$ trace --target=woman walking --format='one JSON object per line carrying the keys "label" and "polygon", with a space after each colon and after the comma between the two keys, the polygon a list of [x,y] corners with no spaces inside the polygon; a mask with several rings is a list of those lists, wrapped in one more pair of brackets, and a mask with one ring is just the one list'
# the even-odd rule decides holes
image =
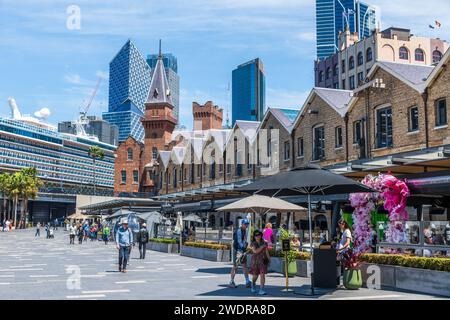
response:
{"label": "woman walking", "polygon": [[83,227],[81,224],[78,229],[78,240],[79,244],[82,244],[84,236],[85,236]]}
{"label": "woman walking", "polygon": [[257,295],[266,295],[266,292],[264,291],[265,281],[265,276],[268,271],[268,267],[270,263],[270,256],[268,250],[268,246],[262,238],[263,235],[261,231],[257,230],[254,233],[250,249],[252,253],[250,272],[248,272],[252,275],[251,292],[256,294],[256,290],[255,288],[258,277],[260,277],[260,289]]}
{"label": "woman walking", "polygon": [[[350,226],[349,225],[344,219],[340,220],[338,224],[341,232],[342,233],[341,238],[339,242],[336,247],[337,257],[337,259],[338,267],[340,263],[340,272],[342,275],[344,268],[343,264],[342,262],[346,259],[348,259],[348,253],[351,248],[352,239],[352,235]],[[340,282],[340,274],[337,278],[337,283],[339,286]]]}

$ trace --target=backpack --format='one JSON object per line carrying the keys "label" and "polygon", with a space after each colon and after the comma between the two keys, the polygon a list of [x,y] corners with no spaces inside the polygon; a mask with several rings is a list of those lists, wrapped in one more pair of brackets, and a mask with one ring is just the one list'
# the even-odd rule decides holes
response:
{"label": "backpack", "polygon": [[146,243],[148,242],[148,231],[145,229],[141,229],[140,233],[139,234],[139,242]]}

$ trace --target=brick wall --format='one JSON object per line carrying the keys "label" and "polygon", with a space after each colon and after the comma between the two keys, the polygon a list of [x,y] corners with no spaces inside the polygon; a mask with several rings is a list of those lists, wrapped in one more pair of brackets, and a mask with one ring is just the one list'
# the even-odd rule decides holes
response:
{"label": "brick wall", "polygon": [[[115,181],[114,188],[115,194],[123,193],[135,193],[140,191],[139,183],[142,178],[142,157],[144,149],[143,145],[131,137],[128,137],[124,142],[120,143],[116,151],[115,166]],[[139,173],[139,182],[134,182],[133,179],[133,173],[136,169]],[[122,171],[126,171],[126,183],[122,182]],[[132,155],[132,159],[128,159],[128,150],[130,150]]]}

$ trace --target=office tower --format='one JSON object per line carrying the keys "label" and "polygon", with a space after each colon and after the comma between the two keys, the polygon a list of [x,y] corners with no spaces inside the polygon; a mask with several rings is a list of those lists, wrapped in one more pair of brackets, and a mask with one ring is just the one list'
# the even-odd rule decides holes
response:
{"label": "office tower", "polygon": [[261,121],[264,115],[265,109],[265,80],[264,67],[262,61],[258,58],[257,58],[248,62],[238,66],[232,73],[232,120],[233,126],[237,119],[238,120]]}
{"label": "office tower", "polygon": [[317,50],[317,58],[321,60],[337,52],[338,50],[338,37],[340,32],[346,31],[347,27],[351,33],[357,32],[361,38],[370,36],[373,30],[379,27],[379,20],[380,12],[378,8],[356,0],[316,0],[316,28]]}
{"label": "office tower", "polygon": [[[169,54],[162,54],[162,59],[168,82],[174,107],[173,112],[174,117],[179,121],[179,100],[180,88],[179,86],[180,82],[180,78],[178,74],[178,68],[177,59],[173,54],[167,53]],[[151,69],[152,78],[156,66],[158,61],[158,54],[147,55],[147,62]]]}
{"label": "office tower", "polygon": [[138,141],[142,141],[144,137],[144,130],[140,120],[144,113],[144,105],[146,101],[150,86],[151,76],[151,71],[145,59],[134,44],[129,39],[110,63],[109,88],[109,107],[108,112],[103,113],[103,119],[119,127],[119,141],[123,141],[130,135]]}

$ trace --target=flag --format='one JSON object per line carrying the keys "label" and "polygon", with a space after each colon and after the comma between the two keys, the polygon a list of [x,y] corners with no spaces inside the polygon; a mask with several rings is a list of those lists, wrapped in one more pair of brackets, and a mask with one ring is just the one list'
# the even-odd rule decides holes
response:
{"label": "flag", "polygon": [[442,24],[440,22],[436,20],[435,23],[435,24],[437,28],[441,28]]}

